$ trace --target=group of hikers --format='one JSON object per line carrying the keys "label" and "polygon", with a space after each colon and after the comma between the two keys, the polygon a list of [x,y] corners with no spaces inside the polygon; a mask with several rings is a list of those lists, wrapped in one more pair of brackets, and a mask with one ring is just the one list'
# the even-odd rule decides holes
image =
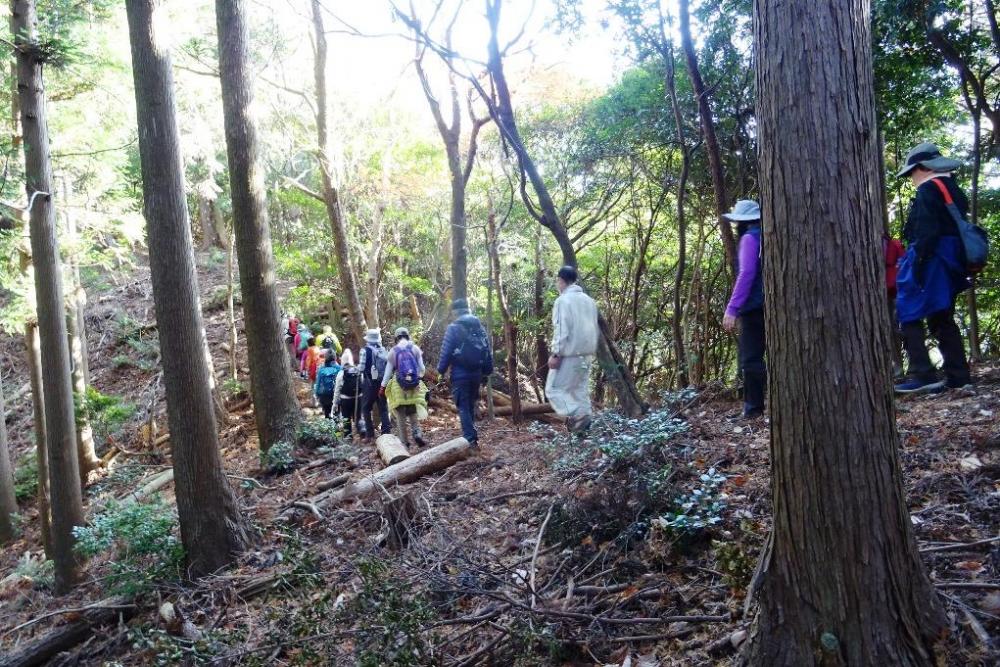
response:
{"label": "group of hikers", "polygon": [[[890,312],[896,329],[894,344],[904,349],[909,361],[908,375],[903,376],[902,367],[894,363],[895,393],[908,394],[966,388],[973,383],[961,333],[954,319],[956,298],[971,285],[971,276],[982,267],[988,245],[982,231],[967,222],[968,200],[952,174],[962,163],[943,156],[936,145],[923,142],[910,150],[897,177],[909,177],[916,190],[902,233],[907,247],[886,235],[883,240],[886,269],[886,287]],[[738,356],[744,382],[743,418],[754,419],[764,414],[766,382],[763,272],[761,265],[761,213],[757,202],[741,199],[724,217],[738,225],[738,276],[724,314],[723,327],[732,332],[739,321]],[[943,379],[933,365],[926,342],[925,320],[943,360]]]}
{"label": "group of hikers", "polygon": [[[407,448],[427,446],[420,424],[428,415],[429,390],[425,381],[438,379],[450,371],[452,395],[460,420],[462,435],[473,447],[479,446],[475,418],[481,388],[493,371],[493,356],[488,334],[479,319],[471,311],[467,299],[461,298],[452,301],[453,320],[446,329],[436,370],[426,369],[422,351],[405,327],[396,328],[392,347],[383,346],[381,330],[368,329],[356,364],[352,350],[344,349],[329,325],[315,336],[306,323],[291,315],[284,318],[282,329],[294,369],[313,387],[313,393],[326,418],[343,420],[345,436],[356,433],[364,440],[374,439],[377,429],[381,434],[394,433]],[[589,394],[591,364],[597,350],[598,331],[596,303],[577,285],[577,271],[568,265],[558,271],[557,285],[560,292],[553,309],[553,335],[546,394],[556,413],[566,416],[568,427],[576,433],[589,428],[592,409]],[[378,429],[373,418],[376,410],[379,416]]]}
{"label": "group of hikers", "polygon": [[[911,149],[899,177],[908,176],[917,190],[902,232],[907,247],[885,235],[883,241],[889,309],[896,326],[896,345],[905,349],[909,362],[908,377],[897,364],[895,391],[901,394],[966,388],[972,381],[960,330],[954,320],[956,297],[970,286],[977,262],[985,262],[986,237],[977,248],[967,229],[983,233],[965,221],[969,202],[951,174],[961,163],[943,156],[936,146],[925,142]],[[314,394],[326,417],[337,415],[344,420],[346,433],[356,432],[368,440],[375,436],[374,409],[379,412],[381,433],[394,432],[406,446],[426,447],[420,423],[427,415],[429,392],[424,380],[437,380],[450,370],[452,395],[460,418],[462,435],[475,447],[479,441],[474,418],[482,384],[493,371],[493,357],[487,332],[463,297],[452,302],[453,321],[446,330],[436,371],[426,369],[422,352],[405,327],[396,328],[392,348],[383,348],[381,331],[368,330],[357,363],[328,325],[316,336],[294,316],[287,319],[286,338],[295,369],[313,385]],[[600,335],[596,303],[579,287],[577,269],[565,265],[557,272],[558,295],[552,313],[553,334],[545,394],[555,412],[565,417],[570,432],[581,433],[591,426],[590,374]],[[767,382],[761,209],[753,200],[740,200],[724,218],[736,224],[738,240],[737,277],[723,317],[723,328],[733,332],[739,322],[738,359],[743,378],[743,418],[754,419],[764,415]],[[925,320],[943,358],[944,378],[939,377],[926,346]]]}

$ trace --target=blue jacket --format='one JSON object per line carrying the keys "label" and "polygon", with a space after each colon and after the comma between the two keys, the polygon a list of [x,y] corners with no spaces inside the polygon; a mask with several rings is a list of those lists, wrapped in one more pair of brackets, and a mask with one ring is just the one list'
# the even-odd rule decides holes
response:
{"label": "blue jacket", "polygon": [[449,367],[453,370],[451,376],[453,382],[472,381],[479,382],[483,376],[493,374],[493,357],[490,351],[485,367],[477,369],[464,367],[454,362],[455,351],[464,342],[468,330],[482,327],[480,320],[470,313],[461,316],[454,322],[449,325],[446,331],[437,368],[439,374],[445,374]]}

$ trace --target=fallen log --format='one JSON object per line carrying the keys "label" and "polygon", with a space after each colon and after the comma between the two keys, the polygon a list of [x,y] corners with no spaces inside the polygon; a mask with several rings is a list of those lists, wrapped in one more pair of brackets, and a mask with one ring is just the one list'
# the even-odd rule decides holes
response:
{"label": "fallen log", "polygon": [[[348,501],[368,497],[376,494],[382,489],[413,482],[425,476],[447,468],[468,457],[470,453],[470,446],[467,440],[461,437],[423,451],[397,464],[388,467],[341,489],[324,491],[307,500],[319,508],[340,505]],[[281,514],[282,519],[292,519],[296,508],[290,507]]]}
{"label": "fallen log", "polygon": [[399,438],[392,434],[383,434],[376,441],[376,447],[381,458],[386,466],[391,466],[396,464],[409,458],[410,454]]}
{"label": "fallen log", "polygon": [[116,622],[125,622],[139,612],[139,608],[135,603],[119,598],[104,601],[87,607],[70,610],[77,617],[70,623],[53,629],[44,634],[37,640],[19,650],[7,654],[0,659],[0,667],[33,667],[44,664],[60,653],[71,649],[94,635],[94,628]]}
{"label": "fallen log", "polygon": [[320,483],[317,488],[321,491],[337,488],[344,485],[350,481],[351,475],[350,473],[345,473],[325,482]]}
{"label": "fallen log", "polygon": [[[542,404],[526,403],[522,403],[521,408],[522,415],[531,416],[554,413],[553,407],[548,403]],[[512,413],[512,406],[498,406],[495,411],[496,416],[510,416]]]}
{"label": "fallen log", "polygon": [[174,480],[174,472],[173,468],[169,468],[147,479],[139,489],[130,492],[118,498],[119,504],[128,505],[137,502],[143,499],[161,489]]}

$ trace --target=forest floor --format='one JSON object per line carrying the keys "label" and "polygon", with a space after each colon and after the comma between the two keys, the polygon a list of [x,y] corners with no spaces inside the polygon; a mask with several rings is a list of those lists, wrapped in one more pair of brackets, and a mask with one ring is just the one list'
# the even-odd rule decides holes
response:
{"label": "forest floor", "polygon": [[[308,386],[298,383],[311,443],[296,448],[290,471],[280,474],[261,470],[251,407],[235,388],[228,400],[232,422],[222,430],[223,463],[256,531],[257,542],[233,569],[190,586],[179,583],[167,554],[171,543],[108,516],[128,513],[107,503],[137,489],[169,466],[169,444],[158,437],[166,423],[154,328],[148,273],[140,268],[125,282],[93,290],[87,316],[93,386],[106,395],[123,397],[131,407],[127,423],[102,425],[100,454],[116,450],[108,470],[91,474],[87,515],[117,531],[87,563],[85,583],[69,595],[55,596],[40,558],[35,501],[23,500],[23,537],[0,553],[0,665],[47,636],[66,632],[88,618],[88,606],[113,607],[108,621],[51,664],[110,665],[188,664],[535,665],[724,665],[733,662],[749,626],[742,610],[747,587],[770,524],[767,422],[739,422],[731,393],[719,389],[668,395],[641,423],[603,413],[586,439],[570,437],[560,425],[482,421],[479,452],[447,469],[390,493],[414,500],[404,531],[388,522],[399,502],[369,500],[281,517],[291,504],[314,495],[318,484],[349,471],[356,478],[383,468],[372,446],[331,440],[308,406]],[[908,504],[924,559],[952,624],[937,662],[948,665],[996,665],[1000,658],[1000,493],[1000,367],[980,366],[975,391],[902,400],[898,407]],[[27,380],[19,339],[1,338],[3,360],[14,458],[24,465],[31,459],[30,399],[18,391]],[[199,256],[206,326],[218,377],[226,377],[225,310],[219,297],[225,277],[217,258]],[[457,416],[440,406],[423,425],[433,446],[458,436]],[[130,513],[132,522],[151,527],[173,501],[169,484],[147,514]]]}

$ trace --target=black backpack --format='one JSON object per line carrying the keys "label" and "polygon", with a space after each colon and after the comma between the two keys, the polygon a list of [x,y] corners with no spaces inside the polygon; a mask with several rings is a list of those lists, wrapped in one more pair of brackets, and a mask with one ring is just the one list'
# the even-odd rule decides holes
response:
{"label": "black backpack", "polygon": [[455,350],[453,359],[455,364],[465,369],[481,371],[488,365],[490,350],[485,328],[477,321],[473,327],[463,323],[459,324],[465,332],[463,340]]}
{"label": "black backpack", "polygon": [[357,397],[360,379],[360,372],[355,366],[344,370],[344,376],[341,389],[341,396],[348,399]]}

